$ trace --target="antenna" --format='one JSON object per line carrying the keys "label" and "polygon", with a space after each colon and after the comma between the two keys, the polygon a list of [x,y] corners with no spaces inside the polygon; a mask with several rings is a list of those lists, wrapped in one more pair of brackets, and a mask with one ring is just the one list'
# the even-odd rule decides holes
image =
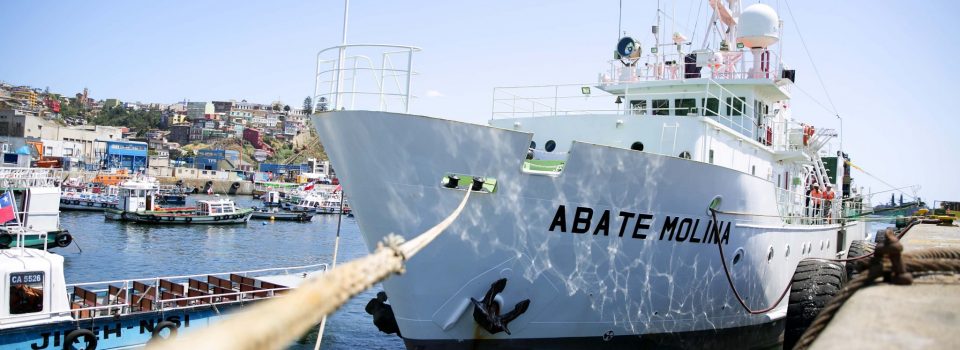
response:
{"label": "antenna", "polygon": [[622,30],[622,0],[620,0],[619,3],[618,23],[617,39],[618,38],[619,40]]}

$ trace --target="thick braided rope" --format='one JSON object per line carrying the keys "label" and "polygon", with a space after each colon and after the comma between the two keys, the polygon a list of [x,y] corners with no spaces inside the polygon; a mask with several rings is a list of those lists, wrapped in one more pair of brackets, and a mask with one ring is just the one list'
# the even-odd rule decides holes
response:
{"label": "thick braided rope", "polygon": [[322,317],[332,313],[354,296],[395,273],[402,273],[405,260],[427,245],[454,221],[463,209],[472,192],[468,190],[457,209],[442,222],[406,243],[399,236],[391,235],[371,254],[343,264],[304,283],[280,297],[262,301],[212,326],[190,333],[178,338],[149,344],[148,349],[283,349],[311,328],[319,323]]}
{"label": "thick braided rope", "polygon": [[[816,339],[819,334],[824,330],[840,308],[858,290],[870,284],[877,278],[890,271],[891,267],[889,261],[884,261],[882,269],[871,269],[866,273],[862,273],[849,282],[840,292],[818,315],[804,333],[793,349],[807,349]],[[904,266],[907,273],[943,273],[947,272],[960,273],[960,249],[952,249],[936,248],[912,252],[904,255]],[[860,270],[868,266],[861,266]]]}

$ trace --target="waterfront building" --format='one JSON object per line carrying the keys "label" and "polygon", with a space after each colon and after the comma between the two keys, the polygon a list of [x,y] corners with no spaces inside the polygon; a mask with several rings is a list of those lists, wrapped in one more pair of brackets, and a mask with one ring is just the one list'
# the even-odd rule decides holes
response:
{"label": "waterfront building", "polygon": [[214,105],[209,102],[187,102],[187,118],[191,121],[206,119],[206,116],[214,113]]}
{"label": "waterfront building", "polygon": [[98,140],[98,143],[103,143],[101,162],[101,167],[105,169],[126,169],[132,172],[145,171],[148,165],[148,146],[145,142],[126,141],[114,140],[116,141]]}

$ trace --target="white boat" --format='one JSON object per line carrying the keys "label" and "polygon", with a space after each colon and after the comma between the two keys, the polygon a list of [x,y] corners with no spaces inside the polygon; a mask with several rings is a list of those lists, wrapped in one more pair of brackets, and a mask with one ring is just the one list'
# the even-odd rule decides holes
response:
{"label": "white boat", "polygon": [[[311,117],[319,137],[350,198],[364,240],[371,250],[390,233],[410,238],[440,222],[455,209],[469,187],[477,189],[456,221],[420,255],[407,262],[406,273],[383,282],[407,348],[576,348],[606,344],[619,347],[751,347],[777,344],[789,301],[778,301],[801,259],[844,257],[851,241],[867,238],[864,223],[843,217],[859,204],[841,161],[830,144],[837,132],[802,124],[791,116],[790,102],[793,76],[774,51],[781,24],[775,10],[760,3],[741,9],[737,0],[715,6],[718,30],[710,29],[706,47],[690,52],[682,35],[675,35],[675,44],[651,40],[656,53],[644,54],[637,39],[623,38],[609,70],[594,83],[533,87],[534,96],[522,95],[523,88],[494,89],[493,117],[488,126],[409,114],[411,62],[391,61],[391,67],[407,76],[398,92],[378,88],[394,86],[392,78],[381,76],[372,91],[345,90],[341,77],[380,69],[379,61],[352,71],[351,50],[362,45],[343,45],[319,52],[314,101],[328,101],[332,107]],[[474,301],[490,292],[502,310],[517,309],[506,333],[479,323]],[[807,205],[806,189],[813,185],[844,184],[826,215],[814,215]],[[754,311],[772,306],[771,311],[751,315],[737,303],[717,252],[723,247],[733,284]],[[416,47],[375,45],[363,47],[364,60],[372,49],[412,60]],[[377,98],[367,110],[353,104],[371,92]],[[387,100],[401,100],[399,113],[384,107]],[[827,169],[828,154],[837,167]],[[587,105],[564,108],[563,103]]]}
{"label": "white boat", "polygon": [[157,197],[157,183],[150,181],[130,180],[120,184],[120,199],[117,207],[104,209],[106,219],[152,224],[239,224],[246,223],[250,218],[253,209],[247,208],[238,208],[232,200],[224,198],[220,198],[208,200],[198,200],[195,207],[162,207]]}
{"label": "white boat", "polygon": [[287,203],[287,206],[283,208],[293,212],[316,212],[323,204],[325,200],[325,196],[320,193],[314,193],[312,192],[302,197],[295,203]]}
{"label": "white boat", "polygon": [[[107,208],[116,208],[119,202],[119,198],[116,194],[104,193],[95,193],[84,191],[66,191],[61,194],[59,206],[60,210],[93,211],[102,211]],[[110,187],[115,189],[115,185]]]}
{"label": "white boat", "polygon": [[73,238],[69,231],[65,230],[60,227],[59,207],[61,190],[59,182],[63,178],[61,170],[45,168],[22,168],[0,167],[0,195],[8,191],[13,194],[15,205],[16,220],[0,225],[0,250],[10,247],[15,240],[15,228],[22,226],[29,227],[31,232],[43,232],[43,235],[33,234],[26,238],[26,246],[34,248],[47,246],[52,247],[66,247],[72,243]]}
{"label": "white boat", "polygon": [[64,257],[39,249],[26,248],[20,244],[0,254],[0,273],[4,276],[4,288],[0,289],[0,297],[4,306],[0,308],[0,349],[125,349],[142,346],[154,339],[172,337],[202,328],[251,303],[281,295],[301,282],[326,270],[326,264],[221,273],[119,280],[70,284],[65,284]]}

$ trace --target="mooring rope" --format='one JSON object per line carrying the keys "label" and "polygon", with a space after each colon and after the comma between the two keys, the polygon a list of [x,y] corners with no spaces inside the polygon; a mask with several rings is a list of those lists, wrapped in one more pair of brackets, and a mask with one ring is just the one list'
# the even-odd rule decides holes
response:
{"label": "mooring rope", "polygon": [[259,302],[245,310],[235,314],[212,326],[187,334],[183,337],[149,344],[148,349],[283,349],[319,322],[321,318],[335,311],[355,295],[392,275],[404,272],[404,263],[436,238],[461,214],[472,192],[468,189],[458,207],[440,223],[407,242],[397,235],[388,235],[371,254],[343,264],[303,283],[283,296]]}
{"label": "mooring rope", "polygon": [[[893,264],[888,260],[874,259],[872,266],[864,265],[856,267],[859,272],[867,269],[868,273],[860,273],[843,288],[820,312],[795,345],[793,349],[807,349],[828,325],[845,302],[851,298],[858,290],[873,283],[877,278],[889,273],[893,270]],[[908,273],[960,273],[960,249],[935,248],[917,251],[903,254],[903,268]]]}
{"label": "mooring rope", "polygon": [[[793,282],[787,284],[774,303],[768,307],[762,309],[756,310],[750,308],[742,297],[735,285],[733,279],[726,262],[723,246],[720,240],[716,240],[719,252],[720,258],[724,273],[728,282],[729,286],[738,302],[745,311],[750,314],[763,314],[773,310],[780,304],[789,292]],[[834,262],[840,262],[857,261],[875,256],[873,251],[864,255],[850,258],[850,257],[844,259],[816,258],[810,257],[802,259],[800,261],[812,259],[817,260],[822,260]],[[898,238],[903,236],[908,230],[918,223],[916,220],[899,232]],[[710,210],[714,223],[719,222],[716,215],[719,211],[712,208]],[[718,225],[714,225],[714,234],[720,234]]]}

